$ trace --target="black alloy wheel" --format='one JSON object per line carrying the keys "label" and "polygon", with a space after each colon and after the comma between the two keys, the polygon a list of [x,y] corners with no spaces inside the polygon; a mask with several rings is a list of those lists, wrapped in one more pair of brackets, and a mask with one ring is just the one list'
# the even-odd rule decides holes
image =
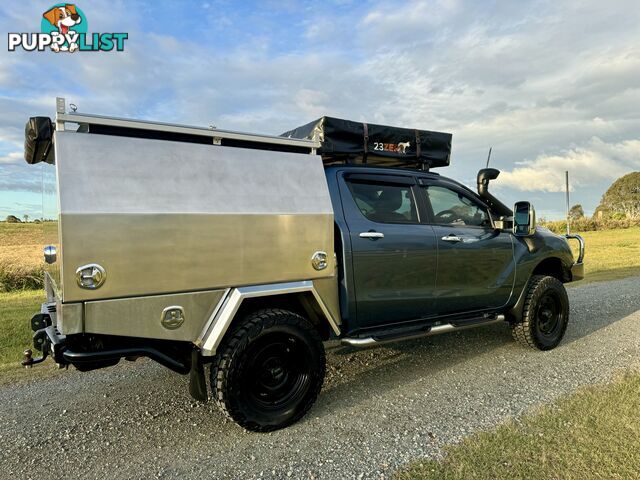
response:
{"label": "black alloy wheel", "polygon": [[514,339],[523,345],[541,350],[549,350],[555,348],[561,341],[565,334],[569,318],[569,303],[566,290],[561,281],[554,277],[537,275],[532,277],[527,288],[522,318],[512,323],[512,332]]}
{"label": "black alloy wheel", "polygon": [[558,331],[562,326],[561,301],[556,291],[547,291],[540,299],[537,307],[536,318],[538,332],[543,336],[552,337],[556,336]]}
{"label": "black alloy wheel", "polygon": [[242,386],[242,393],[253,405],[257,409],[266,409],[277,410],[289,405],[297,404],[307,393],[311,385],[311,354],[304,344],[297,336],[281,332],[275,332],[264,335],[249,346],[245,354],[248,360],[244,364],[239,374],[247,379]]}

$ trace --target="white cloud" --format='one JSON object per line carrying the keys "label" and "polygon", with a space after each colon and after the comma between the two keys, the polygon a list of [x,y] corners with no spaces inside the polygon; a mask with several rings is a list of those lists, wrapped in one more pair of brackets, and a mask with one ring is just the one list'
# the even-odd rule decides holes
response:
{"label": "white cloud", "polygon": [[0,155],[0,164],[11,164],[15,163],[22,162],[24,158],[23,153],[22,151],[18,151],[16,152],[11,152],[5,155]]}
{"label": "white cloud", "polygon": [[[529,1],[525,2],[421,1],[381,1],[358,5],[346,16],[335,16],[342,6],[316,4],[295,12],[296,24],[273,25],[271,36],[238,23],[231,45],[220,46],[214,34],[227,28],[215,20],[232,16],[232,2],[213,2],[198,24],[209,32],[205,42],[194,33],[186,39],[172,31],[149,27],[152,4],[92,1],[91,29],[128,31],[131,35],[124,53],[59,55],[0,52],[0,82],[5,96],[0,98],[0,142],[3,166],[19,149],[27,116],[53,113],[53,97],[64,94],[84,112],[131,116],[277,134],[325,114],[373,122],[453,132],[453,166],[441,173],[474,183],[475,172],[493,145],[492,164],[505,170],[499,181],[519,189],[523,185],[549,192],[558,189],[557,170],[570,169],[577,185],[597,185],[580,200],[588,209],[617,174],[638,167],[632,160],[640,133],[640,11],[635,0],[565,2]],[[30,5],[0,22],[0,28],[30,29],[41,14],[37,5]],[[270,23],[273,3],[253,12]]]}
{"label": "white cloud", "polygon": [[361,25],[374,27],[378,33],[389,34],[398,34],[414,28],[424,28],[440,24],[456,12],[459,8],[460,2],[456,0],[415,1],[398,3],[383,2],[365,15]]}
{"label": "white cloud", "polygon": [[563,192],[565,188],[565,171],[569,171],[572,188],[593,186],[603,181],[612,181],[631,171],[640,170],[640,140],[630,140],[612,144],[603,142],[600,138],[593,138],[587,145],[573,148],[558,155],[542,155],[531,161],[520,162],[524,166],[519,166],[510,171],[503,171],[495,184],[501,186],[506,186],[523,191]]}

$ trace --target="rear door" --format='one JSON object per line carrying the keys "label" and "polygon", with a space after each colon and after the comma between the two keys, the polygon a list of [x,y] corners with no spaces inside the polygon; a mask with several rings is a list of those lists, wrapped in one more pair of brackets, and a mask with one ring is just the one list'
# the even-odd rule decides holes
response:
{"label": "rear door", "polygon": [[367,174],[357,174],[345,172],[340,183],[342,203],[351,241],[354,286],[357,306],[357,329],[365,328],[433,315],[437,263],[436,238],[432,227],[420,221],[416,197],[419,193],[415,178],[411,175]]}
{"label": "rear door", "polygon": [[510,298],[515,276],[515,266],[511,234],[494,228],[488,209],[468,192],[461,188],[443,181],[430,179],[421,181],[420,191],[427,203],[427,208],[438,244],[437,289],[437,308],[440,314],[454,314],[502,307]]}

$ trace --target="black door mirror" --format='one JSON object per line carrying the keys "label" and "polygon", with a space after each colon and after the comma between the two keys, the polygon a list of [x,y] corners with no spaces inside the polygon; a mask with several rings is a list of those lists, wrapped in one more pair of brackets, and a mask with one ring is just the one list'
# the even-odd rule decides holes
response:
{"label": "black door mirror", "polygon": [[536,229],[536,218],[535,211],[530,202],[525,201],[515,202],[513,211],[514,215],[513,228],[513,234],[517,236],[529,236],[534,234]]}

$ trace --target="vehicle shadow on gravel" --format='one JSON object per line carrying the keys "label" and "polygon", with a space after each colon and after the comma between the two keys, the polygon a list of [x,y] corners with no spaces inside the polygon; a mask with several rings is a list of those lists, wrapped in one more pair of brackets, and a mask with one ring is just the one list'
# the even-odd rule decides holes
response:
{"label": "vehicle shadow on gravel", "polygon": [[[401,385],[434,375],[444,369],[455,369],[457,365],[477,356],[481,356],[512,342],[509,328],[505,323],[477,329],[412,340],[364,350],[355,350],[351,348],[337,348],[328,355],[327,380],[312,415],[317,416],[330,415],[343,406],[351,406],[356,403],[370,399],[372,395],[379,395],[385,390],[395,389]],[[344,397],[349,397],[349,402],[345,402]]]}
{"label": "vehicle shadow on gravel", "polygon": [[[451,370],[475,357],[490,355],[495,350],[499,350],[499,356],[516,356],[538,353],[521,346],[512,340],[509,326],[504,323],[476,329],[413,340],[359,351],[346,347],[331,349],[328,358],[328,371],[325,386],[312,415],[317,416],[331,415],[343,405],[353,405],[353,402],[366,401],[373,395],[378,395],[385,389],[390,390],[426,377],[434,376],[441,370]],[[616,301],[606,308],[598,305],[598,314],[592,313],[595,305],[577,304],[572,307],[570,321],[565,338],[559,348],[567,346],[640,310],[640,295],[624,301]],[[350,401],[345,403],[343,397],[349,397]]]}

